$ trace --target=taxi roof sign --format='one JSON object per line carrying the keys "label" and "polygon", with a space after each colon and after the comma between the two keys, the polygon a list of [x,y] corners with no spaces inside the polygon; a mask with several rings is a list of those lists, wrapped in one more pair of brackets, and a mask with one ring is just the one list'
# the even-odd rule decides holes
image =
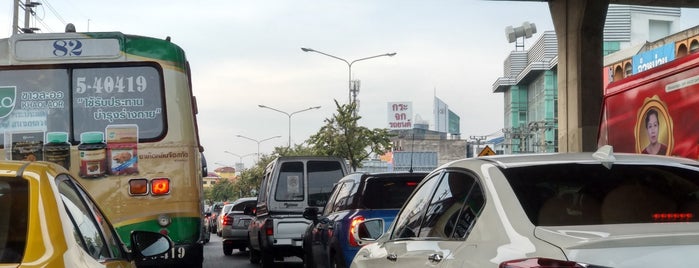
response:
{"label": "taxi roof sign", "polygon": [[481,151],[478,155],[479,157],[481,156],[485,156],[494,155],[496,154],[487,144]]}

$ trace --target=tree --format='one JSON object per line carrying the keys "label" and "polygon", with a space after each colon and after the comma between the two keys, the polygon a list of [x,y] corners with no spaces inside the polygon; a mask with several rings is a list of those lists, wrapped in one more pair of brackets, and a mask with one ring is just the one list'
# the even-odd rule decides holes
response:
{"label": "tree", "polygon": [[224,178],[220,180],[215,184],[214,184],[211,190],[211,198],[214,200],[226,201],[233,197],[235,193],[234,190],[233,183],[229,180],[226,178]]}
{"label": "tree", "polygon": [[367,159],[373,154],[383,154],[390,150],[392,146],[390,138],[392,136],[387,129],[375,129],[371,130],[365,127],[358,125],[358,120],[362,118],[356,114],[356,103],[341,105],[335,100],[337,109],[337,113],[330,118],[325,119],[326,125],[321,128],[318,133],[311,136],[307,141],[317,155],[327,155],[341,157],[349,160],[351,168],[355,171],[359,167],[361,167],[361,161]]}

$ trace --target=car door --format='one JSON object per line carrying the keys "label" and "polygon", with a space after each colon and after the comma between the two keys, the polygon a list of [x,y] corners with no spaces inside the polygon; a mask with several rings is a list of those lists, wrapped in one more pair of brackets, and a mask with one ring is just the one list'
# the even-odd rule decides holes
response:
{"label": "car door", "polygon": [[314,227],[313,232],[314,236],[313,247],[314,260],[317,267],[327,267],[329,264],[328,260],[330,243],[334,234],[334,225],[339,213],[345,209],[353,183],[352,181],[347,181],[337,185],[333,193],[324,209],[322,215]]}
{"label": "car door", "polygon": [[472,175],[468,172],[455,170],[445,170],[426,178],[425,182],[415,191],[397,217],[392,232],[387,242],[379,243],[371,248],[370,253],[355,259],[357,263],[365,262],[358,267],[439,267],[447,260],[455,258],[450,254],[463,245],[484,204],[482,190]]}
{"label": "car door", "polygon": [[133,267],[132,263],[127,259],[126,254],[123,250],[123,245],[112,226],[108,222],[105,217],[83,189],[78,186],[71,178],[64,174],[57,176],[56,182],[64,205],[73,225],[73,237],[77,243],[86,252],[81,257],[92,257],[82,261],[89,262],[96,261],[101,263],[107,267]]}

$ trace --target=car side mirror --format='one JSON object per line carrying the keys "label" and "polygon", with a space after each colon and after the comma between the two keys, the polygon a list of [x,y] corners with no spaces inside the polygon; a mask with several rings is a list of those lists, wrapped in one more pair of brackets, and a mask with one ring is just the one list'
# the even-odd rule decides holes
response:
{"label": "car side mirror", "polygon": [[366,220],[358,224],[356,228],[357,232],[351,232],[354,239],[360,246],[375,242],[383,234],[384,228],[384,220],[380,218]]}
{"label": "car side mirror", "polygon": [[167,254],[172,250],[174,243],[166,236],[160,233],[145,231],[132,231],[130,236],[132,257],[138,267],[143,261],[161,259],[166,259],[168,258]]}
{"label": "car side mirror", "polygon": [[317,223],[318,219],[318,215],[319,211],[318,207],[306,207],[303,213],[303,217],[306,219],[313,221],[314,224]]}

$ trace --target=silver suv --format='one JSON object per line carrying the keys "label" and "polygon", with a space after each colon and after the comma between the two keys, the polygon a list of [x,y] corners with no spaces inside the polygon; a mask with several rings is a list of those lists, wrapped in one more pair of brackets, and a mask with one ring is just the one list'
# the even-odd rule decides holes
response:
{"label": "silver suv", "polygon": [[262,267],[274,267],[274,261],[293,256],[303,258],[302,237],[306,229],[311,222],[302,216],[306,207],[312,206],[322,208],[327,203],[334,185],[338,180],[348,174],[348,168],[345,160],[337,157],[307,156],[295,156],[291,157],[280,157],[274,160],[266,167],[260,187],[255,210],[249,209],[245,213],[254,216],[248,228],[250,250],[250,263],[262,263]]}

